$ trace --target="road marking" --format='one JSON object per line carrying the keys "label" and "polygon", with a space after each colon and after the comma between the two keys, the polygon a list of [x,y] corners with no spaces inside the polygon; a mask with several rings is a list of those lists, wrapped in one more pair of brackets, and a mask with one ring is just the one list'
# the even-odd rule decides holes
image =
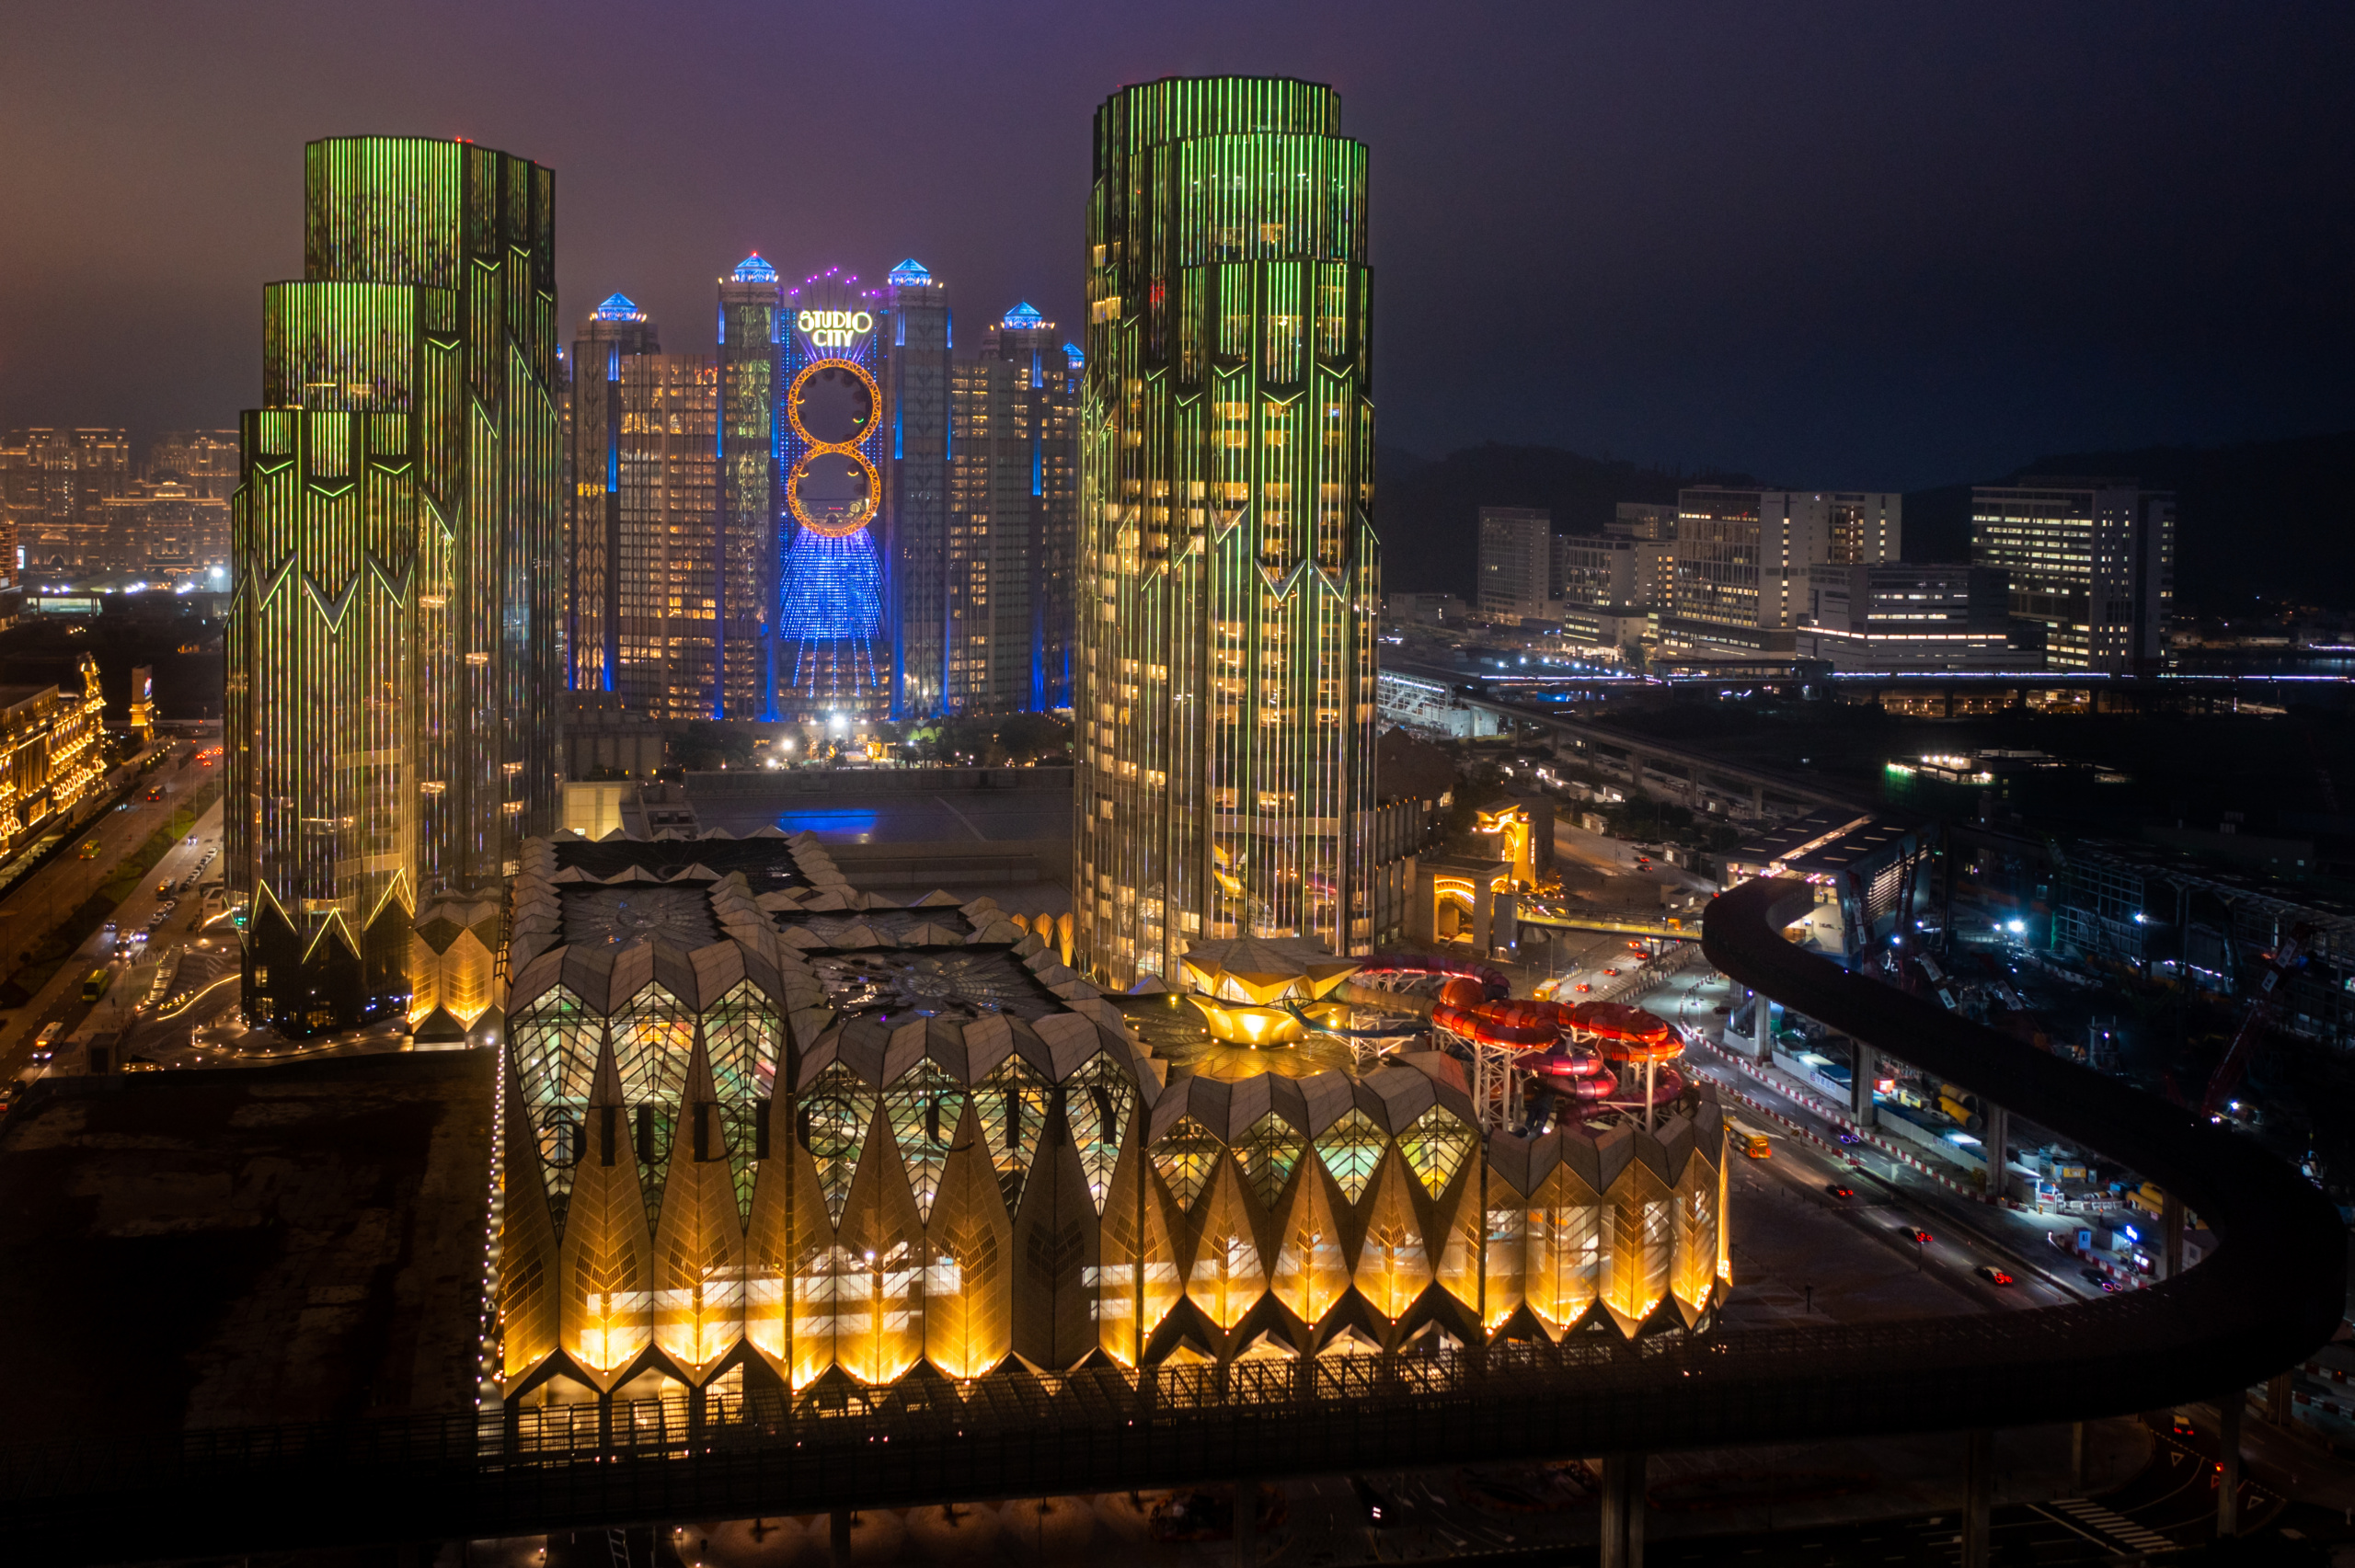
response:
{"label": "road marking", "polygon": [[2066,1512],[2075,1521],[2138,1551],[2175,1550],[2177,1542],[2090,1500],[2077,1499],[2056,1499],[2051,1506]]}

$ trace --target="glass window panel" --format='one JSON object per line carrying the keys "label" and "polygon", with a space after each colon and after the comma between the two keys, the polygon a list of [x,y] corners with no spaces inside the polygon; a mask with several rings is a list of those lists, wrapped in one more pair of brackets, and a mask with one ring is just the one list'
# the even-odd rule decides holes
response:
{"label": "glass window panel", "polygon": [[1359,1201],[1377,1169],[1388,1140],[1379,1127],[1361,1111],[1353,1107],[1314,1141],[1320,1161],[1351,1203]]}

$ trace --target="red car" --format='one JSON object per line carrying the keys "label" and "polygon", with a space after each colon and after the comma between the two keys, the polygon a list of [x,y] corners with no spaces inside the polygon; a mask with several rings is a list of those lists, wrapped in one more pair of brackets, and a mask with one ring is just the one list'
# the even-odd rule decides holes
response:
{"label": "red car", "polygon": [[1607,977],[1617,977],[1620,972],[1616,967],[1604,967],[1602,972]]}
{"label": "red car", "polygon": [[1825,1186],[1828,1193],[1836,1199],[1846,1200],[1854,1197],[1854,1188],[1836,1183],[1830,1183]]}
{"label": "red car", "polygon": [[1930,1233],[1918,1228],[1906,1228],[1902,1233],[1918,1245],[1928,1245],[1933,1239]]}
{"label": "red car", "polygon": [[2010,1274],[1991,1265],[1981,1265],[1973,1272],[1983,1280],[1999,1287],[2009,1287],[2015,1285],[2015,1279]]}

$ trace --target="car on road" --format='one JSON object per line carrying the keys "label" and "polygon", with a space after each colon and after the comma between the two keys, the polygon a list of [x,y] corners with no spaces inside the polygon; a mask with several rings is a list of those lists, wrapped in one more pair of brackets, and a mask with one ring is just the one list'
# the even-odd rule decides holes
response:
{"label": "car on road", "polygon": [[95,1002],[103,996],[111,984],[113,978],[113,969],[105,967],[93,969],[86,979],[82,990],[82,1000],[86,1002]]}
{"label": "car on road", "polygon": [[96,858],[102,848],[99,839],[93,838],[83,842],[77,852],[78,858],[87,860]]}
{"label": "car on road", "polygon": [[164,789],[159,785],[147,791],[144,797],[146,802],[158,802],[164,798]]}
{"label": "car on road", "polygon": [[1981,1265],[1972,1271],[1980,1278],[1991,1284],[2000,1287],[2011,1287],[2016,1283],[2014,1276],[1992,1265]]}
{"label": "car on road", "polygon": [[1862,1142],[1862,1139],[1856,1134],[1845,1130],[1842,1130],[1837,1133],[1837,1141],[1842,1145],[1855,1145]]}
{"label": "car on road", "polygon": [[1619,968],[1605,967],[1601,973],[1607,977],[1616,977],[1620,974]]}
{"label": "car on road", "polygon": [[1571,988],[1575,993],[1591,993],[1592,990],[1591,984],[1587,982],[1578,982]]}
{"label": "car on road", "polygon": [[2089,1284],[2101,1285],[2107,1283],[2108,1276],[2098,1269],[2089,1267],[2080,1271],[2080,1276]]}
{"label": "car on road", "polygon": [[1933,1240],[1931,1234],[1924,1230],[1913,1227],[1903,1228],[1901,1233],[1918,1245],[1928,1245]]}
{"label": "car on road", "polygon": [[1841,1200],[1851,1199],[1855,1196],[1853,1187],[1835,1182],[1826,1184],[1826,1190],[1832,1197]]}

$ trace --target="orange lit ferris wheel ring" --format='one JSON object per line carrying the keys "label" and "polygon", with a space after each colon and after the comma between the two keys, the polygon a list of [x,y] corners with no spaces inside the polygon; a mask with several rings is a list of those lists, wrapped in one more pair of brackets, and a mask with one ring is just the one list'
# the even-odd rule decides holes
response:
{"label": "orange lit ferris wheel ring", "polygon": [[789,387],[786,401],[789,422],[795,434],[810,448],[809,456],[831,451],[849,453],[851,449],[871,434],[872,426],[851,441],[827,441],[815,437],[803,424],[798,406],[807,383],[826,370],[843,370],[856,376],[868,394],[870,418],[881,407],[882,395],[878,383],[863,365],[847,359],[829,358],[813,361],[798,373]]}
{"label": "orange lit ferris wheel ring", "polygon": [[[874,519],[879,508],[880,484],[879,471],[864,453],[848,444],[836,443],[805,453],[797,464],[787,484],[787,500],[793,516],[808,530],[825,536],[846,537],[866,528]],[[842,456],[856,464],[867,478],[867,489],[863,508],[848,518],[815,517],[806,510],[798,493],[798,482],[807,475],[811,461],[826,455]]]}
{"label": "orange lit ferris wheel ring", "polygon": [[[819,441],[803,424],[798,406],[804,387],[812,377],[829,369],[846,371],[860,380],[868,395],[870,417],[882,404],[879,386],[865,367],[848,359],[829,358],[814,361],[798,372],[789,387],[786,402],[790,427],[806,446],[786,484],[786,499],[792,514],[803,527],[824,537],[847,537],[866,528],[879,513],[881,478],[874,464],[859,447],[872,432],[872,427],[852,441]],[[813,517],[804,507],[797,491],[814,459],[829,455],[842,456],[856,464],[867,478],[867,489],[864,507],[849,519]]]}

